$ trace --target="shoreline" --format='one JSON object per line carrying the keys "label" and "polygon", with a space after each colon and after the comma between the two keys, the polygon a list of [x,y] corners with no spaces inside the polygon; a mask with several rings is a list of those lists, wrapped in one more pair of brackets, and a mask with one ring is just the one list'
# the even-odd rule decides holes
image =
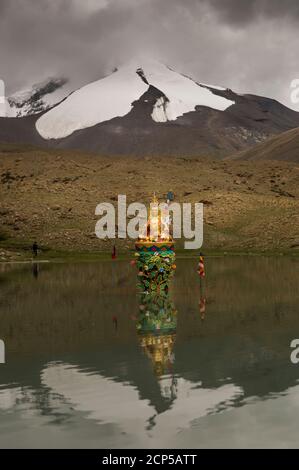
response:
{"label": "shoreline", "polygon": [[[103,262],[128,261],[134,258],[135,250],[120,251],[114,261],[111,257],[111,253],[106,251],[91,251],[87,252],[47,250],[47,254],[42,254],[35,259],[27,255],[26,251],[22,250],[17,252],[9,250],[6,250],[1,247],[0,252],[3,250],[7,253],[5,258],[0,259],[0,265],[25,264],[38,264],[59,263],[96,262]],[[250,251],[242,250],[228,250],[202,250],[203,254],[205,258],[229,257],[268,257],[283,256],[296,259],[299,255],[299,250],[254,250]],[[176,251],[176,259],[197,259],[201,250],[195,250],[189,253],[180,249]]]}

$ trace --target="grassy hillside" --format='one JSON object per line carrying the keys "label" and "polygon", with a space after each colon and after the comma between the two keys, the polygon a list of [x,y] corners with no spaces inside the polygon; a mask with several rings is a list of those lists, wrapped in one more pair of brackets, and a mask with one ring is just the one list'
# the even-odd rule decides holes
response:
{"label": "grassy hillside", "polygon": [[290,161],[299,163],[299,128],[297,128],[283,133],[269,139],[251,149],[239,153],[233,156],[233,159],[250,160],[271,160]]}
{"label": "grassy hillside", "polygon": [[[286,162],[227,161],[216,162],[203,158],[179,158],[161,157],[134,158],[110,157],[66,151],[47,151],[3,145],[0,150],[0,259],[30,258],[30,246],[35,239],[42,246],[46,257],[54,253],[83,252],[110,252],[113,241],[99,241],[93,233],[98,218],[94,215],[96,206],[99,202],[111,202],[116,204],[118,194],[126,194],[129,202],[137,201],[148,203],[154,191],[162,198],[169,189],[174,190],[177,202],[205,202],[204,224],[204,249],[210,251],[252,251],[275,250],[296,252],[299,248],[299,166]],[[134,247],[133,241],[117,241],[117,246],[124,251]],[[180,241],[176,246],[181,247]]]}

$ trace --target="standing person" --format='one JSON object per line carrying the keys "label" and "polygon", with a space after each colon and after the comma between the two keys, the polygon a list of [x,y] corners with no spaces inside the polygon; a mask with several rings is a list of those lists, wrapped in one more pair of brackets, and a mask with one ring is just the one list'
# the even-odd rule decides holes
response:
{"label": "standing person", "polygon": [[37,257],[38,253],[38,249],[39,249],[37,242],[35,241],[32,246],[32,252],[34,257]]}
{"label": "standing person", "polygon": [[116,259],[116,245],[114,245],[113,248],[112,255],[112,259]]}
{"label": "standing person", "polygon": [[202,253],[200,253],[199,256],[199,261],[197,271],[201,279],[205,277],[205,270],[204,261],[204,257]]}
{"label": "standing person", "polygon": [[169,191],[168,192],[166,198],[167,204],[170,205],[170,203],[174,201],[174,194],[172,190],[171,190]]}

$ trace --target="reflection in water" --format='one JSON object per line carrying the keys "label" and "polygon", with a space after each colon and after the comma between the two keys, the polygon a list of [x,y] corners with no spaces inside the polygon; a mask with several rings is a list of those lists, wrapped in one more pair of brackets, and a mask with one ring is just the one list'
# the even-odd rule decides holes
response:
{"label": "reflection in water", "polygon": [[37,279],[38,279],[39,273],[39,264],[34,262],[33,264],[32,262],[32,273],[34,278]]}
{"label": "reflection in water", "polygon": [[[233,258],[206,260],[207,276],[202,287],[196,271],[196,260],[178,260],[176,274],[170,282],[163,282],[164,289],[150,289],[138,281],[139,294],[136,298],[136,273],[124,262],[59,265],[45,265],[37,283],[32,274],[32,266],[0,266],[0,336],[5,342],[8,362],[0,367],[0,447],[221,447],[298,447],[297,429],[299,416],[298,395],[299,367],[290,362],[290,340],[296,337],[299,331],[298,261],[294,259]],[[202,298],[207,298],[208,315],[202,320]]]}
{"label": "reflection in water", "polygon": [[137,323],[137,329],[140,343],[147,355],[153,362],[155,372],[158,376],[170,371],[174,360],[174,355],[173,350],[176,334],[176,328],[177,312],[171,299],[169,293],[152,294],[147,292],[140,295],[140,301],[138,318]]}
{"label": "reflection in water", "polygon": [[205,275],[205,271],[204,258],[202,253],[200,253],[198,266],[197,271],[198,274],[200,278],[200,292],[199,307],[199,311],[201,320],[205,320],[206,310],[206,300],[204,284]]}
{"label": "reflection in water", "polygon": [[[174,243],[171,236],[163,230],[163,219],[161,211],[157,210],[153,213],[152,211],[147,224],[145,237],[140,239],[136,244],[136,252],[138,275],[138,285],[140,292],[140,296],[139,309],[137,323],[137,329],[141,346],[153,363],[155,372],[159,376],[170,370],[173,362],[173,350],[176,332],[176,322],[177,312],[170,297],[170,282],[176,268],[175,261]],[[172,378],[171,390],[174,391],[176,380]],[[156,229],[156,233],[154,237],[151,231],[152,225]]]}
{"label": "reflection in water", "polygon": [[200,317],[202,321],[205,320],[206,314],[206,306],[207,300],[206,296],[205,279],[204,280],[201,276],[199,283],[200,281],[199,292],[200,294],[198,304]]}

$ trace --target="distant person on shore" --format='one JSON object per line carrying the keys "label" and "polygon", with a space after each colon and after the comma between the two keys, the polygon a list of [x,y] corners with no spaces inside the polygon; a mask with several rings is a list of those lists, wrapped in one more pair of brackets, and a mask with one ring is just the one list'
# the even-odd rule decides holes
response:
{"label": "distant person on shore", "polygon": [[116,252],[116,245],[114,245],[113,248],[112,255],[112,259],[116,259],[116,255],[117,257]]}
{"label": "distant person on shore", "polygon": [[38,256],[38,252],[39,248],[37,242],[35,241],[32,246],[32,252],[34,257],[36,258]]}
{"label": "distant person on shore", "polygon": [[170,205],[170,203],[174,201],[174,194],[172,190],[171,190],[169,191],[168,192],[166,198],[167,204]]}

